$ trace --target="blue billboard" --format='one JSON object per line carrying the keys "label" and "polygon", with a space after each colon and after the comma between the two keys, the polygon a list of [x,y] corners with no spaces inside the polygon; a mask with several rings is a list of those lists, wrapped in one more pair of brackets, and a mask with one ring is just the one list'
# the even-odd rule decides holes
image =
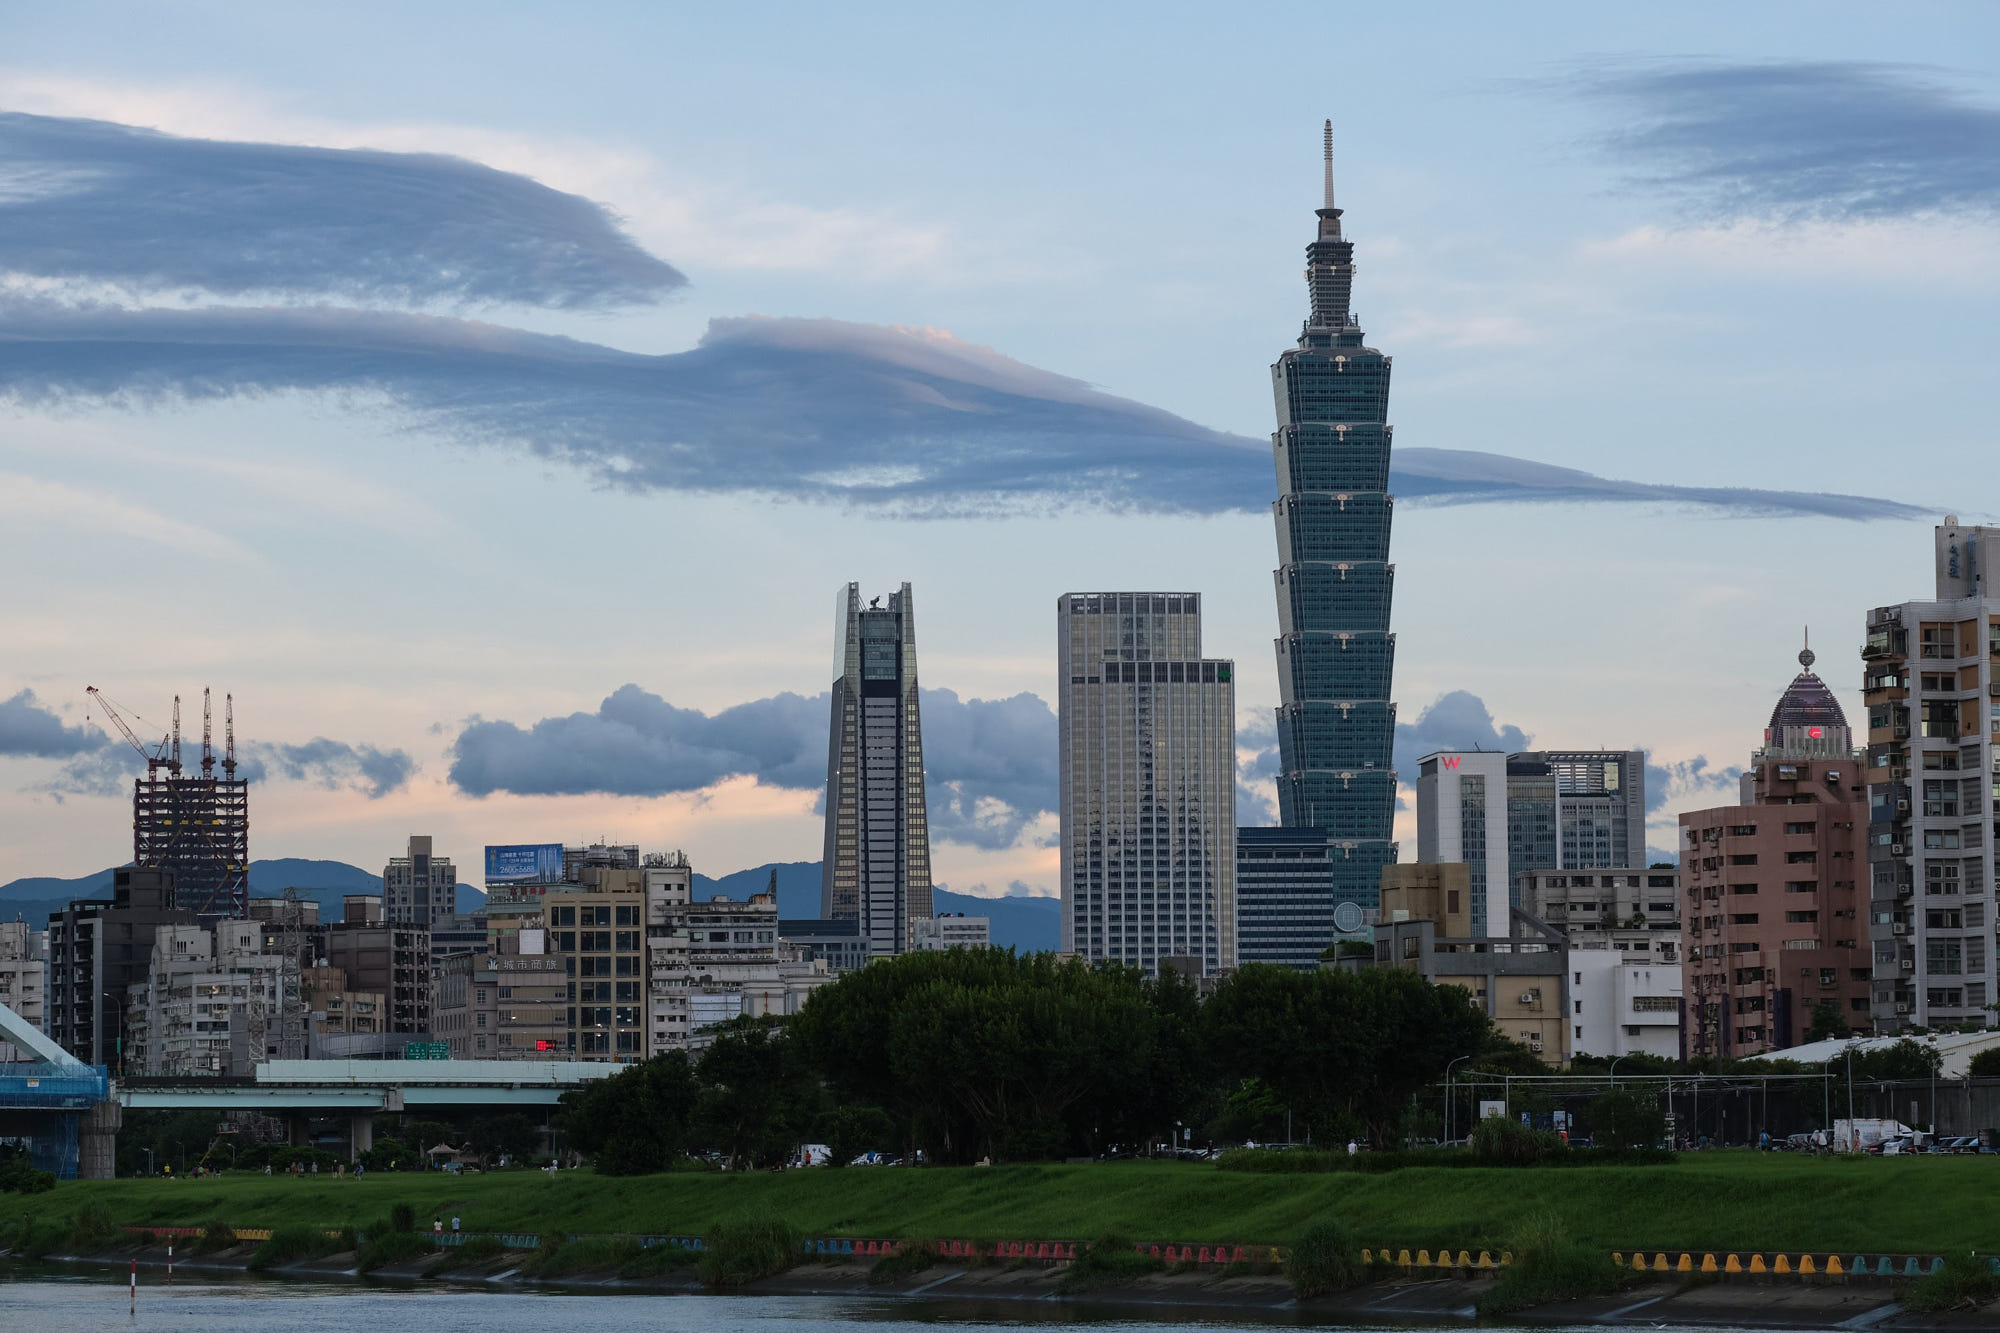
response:
{"label": "blue billboard", "polygon": [[485,883],[490,884],[520,882],[560,882],[563,877],[563,846],[558,844],[490,845],[485,847]]}

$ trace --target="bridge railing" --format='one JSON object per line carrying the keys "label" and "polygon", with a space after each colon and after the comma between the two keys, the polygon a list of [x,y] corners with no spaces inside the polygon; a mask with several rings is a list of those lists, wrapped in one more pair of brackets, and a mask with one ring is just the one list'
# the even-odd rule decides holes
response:
{"label": "bridge railing", "polygon": [[109,1097],[108,1071],[105,1066],[20,1062],[0,1064],[0,1106],[16,1109],[85,1109]]}

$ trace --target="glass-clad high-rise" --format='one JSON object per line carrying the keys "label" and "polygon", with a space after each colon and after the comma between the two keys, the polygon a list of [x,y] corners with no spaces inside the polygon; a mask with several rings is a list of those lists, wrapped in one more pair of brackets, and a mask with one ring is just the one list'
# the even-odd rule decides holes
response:
{"label": "glass-clad high-rise", "polygon": [[1391,360],[1367,345],[1351,309],[1353,243],[1344,238],[1331,184],[1331,122],[1327,122],[1325,199],[1315,239],[1307,248],[1310,313],[1295,349],[1286,351],[1273,367],[1278,428],[1273,437],[1279,496],[1274,508],[1281,565],[1275,574],[1280,630],[1276,645],[1281,701],[1276,720],[1282,760],[1278,794],[1284,826],[1324,828],[1333,843],[1334,898],[1373,907],[1377,902],[1380,867],[1396,858],[1391,835],[1396,781],[1391,765],[1395,710],[1390,698],[1394,637],[1389,631],[1393,568],[1388,562],[1392,499],[1387,492],[1391,431],[1386,422]]}
{"label": "glass-clad high-rise", "polygon": [[832,686],[823,865],[822,917],[856,920],[871,955],[902,953],[909,948],[909,919],[932,915],[932,892],[912,592],[907,582],[889,597],[886,609],[878,596],[864,606],[858,583],[849,583],[839,594],[836,607],[837,671]]}

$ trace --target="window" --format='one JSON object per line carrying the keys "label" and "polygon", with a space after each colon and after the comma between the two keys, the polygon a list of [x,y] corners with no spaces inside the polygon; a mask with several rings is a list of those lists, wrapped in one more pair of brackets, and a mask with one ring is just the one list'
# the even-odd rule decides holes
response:
{"label": "window", "polygon": [[1748,866],[1758,864],[1758,855],[1754,853],[1748,854],[1731,854],[1727,863],[1733,866]]}
{"label": "window", "polygon": [[1785,823],[1784,830],[1786,834],[1813,834],[1816,830],[1816,821],[1797,821]]}
{"label": "window", "polygon": [[1960,974],[1963,969],[1963,952],[1962,941],[1956,937],[1926,941],[1927,973],[1934,976]]}
{"label": "window", "polygon": [[1817,910],[1800,910],[1798,911],[1788,911],[1786,917],[1787,923],[1817,923],[1818,915]]}

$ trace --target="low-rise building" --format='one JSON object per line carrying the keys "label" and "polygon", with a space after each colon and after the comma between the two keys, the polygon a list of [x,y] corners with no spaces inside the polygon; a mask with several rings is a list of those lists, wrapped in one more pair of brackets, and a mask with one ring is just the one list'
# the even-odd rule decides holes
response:
{"label": "low-rise building", "polygon": [[941,914],[933,917],[915,918],[910,922],[910,946],[913,951],[942,951],[954,948],[985,948],[990,946],[990,919],[986,917],[969,917],[962,914]]}
{"label": "low-rise building", "polygon": [[827,919],[779,919],[780,960],[806,962],[823,960],[828,971],[836,975],[866,966],[871,956],[868,941],[861,935],[858,917]]}
{"label": "low-rise building", "polygon": [[438,991],[433,1023],[434,1039],[448,1042],[452,1059],[491,1059],[497,1057],[499,974],[483,951],[479,954],[459,953],[444,958],[438,966]]}
{"label": "low-rise building", "polygon": [[303,1033],[303,1014],[286,1014],[286,1005],[299,1006],[296,962],[263,950],[263,927],[255,921],[223,920],[211,930],[197,925],[167,925],[156,932],[146,981],[130,987],[125,1065],[128,1071],[152,1075],[248,1077],[258,1063],[283,1056],[287,1029],[295,1026]]}
{"label": "low-rise building", "polygon": [[1342,924],[1361,929],[1364,911],[1350,904],[1346,914],[1352,921],[1343,924],[1335,889],[1332,837],[1320,828],[1240,827],[1237,831],[1236,866],[1236,965],[1258,962],[1307,970],[1317,968],[1329,947],[1347,933]]}

